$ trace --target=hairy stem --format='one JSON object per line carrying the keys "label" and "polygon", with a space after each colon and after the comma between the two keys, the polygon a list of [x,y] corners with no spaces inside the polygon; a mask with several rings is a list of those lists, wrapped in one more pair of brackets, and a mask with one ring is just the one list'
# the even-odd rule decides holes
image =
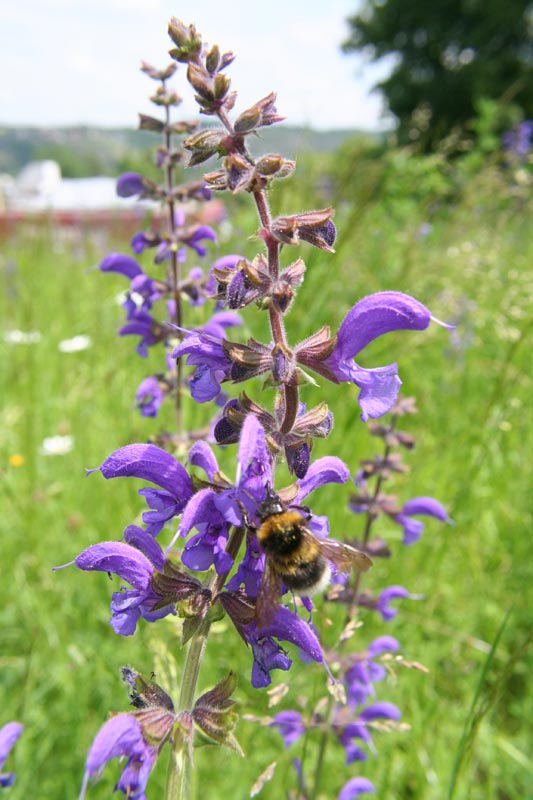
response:
{"label": "hairy stem", "polygon": [[[262,189],[253,193],[259,218],[263,229],[262,235],[266,245],[269,275],[275,281],[279,276],[279,261],[280,243],[271,235],[271,214],[266,190]],[[285,397],[285,414],[280,429],[285,435],[291,431],[295,421],[299,405],[299,386],[295,383],[290,385],[284,385],[283,389]],[[271,306],[269,310],[269,318],[272,337],[274,342],[287,348],[288,346],[282,314]],[[224,109],[220,109],[217,113],[220,120],[230,134],[235,133],[232,124]],[[245,150],[244,154],[250,162],[254,163],[251,157]]]}
{"label": "hairy stem", "polygon": [[[173,295],[175,306],[173,321],[178,328],[182,328],[182,311],[180,291],[181,270],[178,258],[178,251],[175,239],[176,228],[175,211],[175,203],[171,196],[174,184],[174,165],[170,159],[165,169],[166,177],[166,186],[168,194],[168,208],[169,224],[172,241],[170,250],[171,260],[171,268]],[[183,429],[182,390],[183,374],[182,359],[178,358],[176,362],[176,380],[175,403],[176,424],[178,437],[182,435]],[[172,144],[172,136],[170,128],[170,108],[166,105],[165,145],[168,153],[171,154]],[[166,81],[162,81],[164,87]]]}

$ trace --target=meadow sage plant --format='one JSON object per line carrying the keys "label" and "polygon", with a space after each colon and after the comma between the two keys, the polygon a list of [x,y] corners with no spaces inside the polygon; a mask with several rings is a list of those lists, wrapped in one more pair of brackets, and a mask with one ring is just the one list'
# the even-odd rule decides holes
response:
{"label": "meadow sage plant", "polygon": [[[445,510],[431,498],[416,498],[399,507],[380,493],[383,479],[397,464],[389,449],[405,435],[384,427],[385,454],[358,474],[351,508],[367,517],[359,551],[329,538],[329,521],[302,504],[322,485],[351,483],[350,468],[334,455],[312,459],[313,441],[329,437],[334,418],[324,399],[312,409],[305,405],[305,385],[317,376],[326,385],[355,384],[362,420],[375,419],[394,409],[401,383],[396,363],[364,369],[355,360],[370,342],[391,331],[425,331],[435,318],[419,300],[395,291],[378,292],[354,303],[335,332],[325,319],[300,342],[291,342],[285,324],[307,266],[294,248],[304,244],[332,254],[336,235],[331,207],[272,217],[268,198],[271,184],[292,174],[296,163],[274,152],[253,158],[248,148],[249,138],[281,120],[273,92],[238,114],[233,113],[237,97],[226,71],[235,56],[205,44],[193,26],[171,19],[172,59],[184,68],[201,113],[215,120],[208,128],[170,121],[170,110],[179,100],[167,85],[177,63],[161,71],[145,64],[143,70],[159,84],[152,101],[165,110],[164,118],[141,116],[141,126],[164,136],[157,157],[165,178],[159,185],[131,172],[118,180],[118,193],[158,199],[166,209],[155,228],[135,234],[131,244],[136,255],[152,248],[164,274],[147,275],[134,257],[116,252],[102,261],[101,270],[122,273],[130,282],[123,335],[137,334],[139,355],[161,342],[166,347],[164,373],[148,377],[136,392],[141,413],[154,415],[165,396],[175,396],[177,432],[159,438],[167,449],[152,443],[129,443],[107,456],[96,470],[104,479],[137,478],[145,484],[139,493],[147,503],[141,525],[127,524],[121,540],[103,541],[84,550],[73,562],[79,570],[116,574],[126,585],[111,597],[111,626],[122,637],[134,634],[138,625],[175,615],[183,618],[181,646],[187,646],[179,686],[163,688],[128,667],[122,673],[130,692],[132,710],[114,715],[99,731],[88,753],[81,797],[111,758],[126,759],[117,787],[129,798],[144,798],[151,770],[165,747],[170,757],[165,798],[189,798],[193,746],[200,738],[243,753],[233,731],[238,717],[234,706],[235,672],[223,675],[214,687],[197,697],[196,684],[213,622],[226,615],[249,654],[250,683],[258,690],[271,685],[273,670],[308,669],[311,660],[319,664],[332,693],[326,714],[309,720],[288,709],[271,721],[289,745],[315,726],[323,736],[313,786],[308,789],[300,768],[299,796],[316,797],[327,736],[332,733],[345,749],[347,763],[362,759],[371,743],[370,730],[375,721],[396,722],[401,712],[390,703],[373,701],[374,684],[384,678],[383,657],[397,652],[398,642],[386,634],[354,652],[347,647],[360,607],[378,611],[386,620],[395,614],[392,602],[409,594],[403,587],[389,587],[376,597],[360,591],[360,576],[384,546],[370,539],[370,520],[385,512],[403,529],[406,545],[421,534],[420,514],[446,519]],[[223,191],[249,195],[257,210],[260,251],[251,259],[232,254],[220,257],[206,275],[196,265],[185,275],[181,269],[187,255],[202,257],[215,232],[203,223],[188,221],[178,203]],[[336,656],[322,647],[319,617],[311,619],[313,601],[305,595],[298,607],[285,592],[302,587],[302,574],[308,584],[333,582],[329,597],[346,605],[346,620]],[[223,404],[204,437],[186,430],[183,399],[187,385],[193,401]],[[240,340],[232,332],[241,319],[235,314],[248,306],[268,318],[270,333],[266,341]],[[190,184],[176,184],[176,165],[198,166],[215,156],[219,167]],[[266,406],[253,395],[255,385],[228,400],[222,392],[259,376],[270,393]],[[213,316],[202,326],[183,314],[183,301],[193,305],[214,301]],[[339,792],[343,800],[374,790],[370,780],[355,776]],[[217,456],[220,444],[235,448],[234,478],[222,473]],[[304,663],[295,668],[286,644],[299,648]],[[285,461],[292,481],[281,487],[278,466]],[[184,133],[183,149],[173,149],[172,135]],[[353,561],[360,569],[355,578],[342,578]],[[162,300],[167,312],[156,317],[153,308]],[[341,661],[335,679],[328,665]]]}

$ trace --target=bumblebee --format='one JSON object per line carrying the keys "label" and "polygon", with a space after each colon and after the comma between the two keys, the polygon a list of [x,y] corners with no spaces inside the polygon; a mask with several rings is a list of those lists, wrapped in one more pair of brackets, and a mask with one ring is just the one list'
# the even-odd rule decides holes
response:
{"label": "bumblebee", "polygon": [[264,627],[272,622],[279,604],[283,584],[293,592],[306,597],[326,588],[331,578],[331,564],[344,573],[353,568],[363,572],[370,568],[372,561],[366,554],[348,545],[335,540],[316,538],[307,526],[311,516],[307,508],[288,509],[277,494],[268,487],[266,497],[257,507],[256,514],[262,524],[257,528],[251,527],[244,513],[243,518],[246,526],[255,533],[260,547],[266,556],[265,567],[259,589],[256,605],[256,620],[259,628]]}

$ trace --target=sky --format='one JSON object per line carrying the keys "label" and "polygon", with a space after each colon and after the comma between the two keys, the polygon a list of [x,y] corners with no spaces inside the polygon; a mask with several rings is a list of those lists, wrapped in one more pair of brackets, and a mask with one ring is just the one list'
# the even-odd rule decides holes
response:
{"label": "sky", "polygon": [[[73,0],[1,0],[0,15],[0,124],[54,126],[79,124],[136,127],[138,111],[151,112],[154,108],[146,98],[155,85],[138,70],[142,59],[160,68],[169,63],[167,24],[172,15],[195,25],[205,41],[234,52],[237,57],[229,69],[233,89],[238,90],[238,113],[273,90],[277,92],[277,109],[293,125],[308,125],[317,129],[340,128],[382,129],[386,124],[379,94],[369,92],[373,84],[387,74],[387,66],[369,65],[362,56],[341,54],[340,45],[349,32],[345,19],[356,11],[361,0],[215,0]],[[179,114],[184,117],[196,116],[194,103],[188,100],[183,66],[174,77],[174,87],[185,98]]]}

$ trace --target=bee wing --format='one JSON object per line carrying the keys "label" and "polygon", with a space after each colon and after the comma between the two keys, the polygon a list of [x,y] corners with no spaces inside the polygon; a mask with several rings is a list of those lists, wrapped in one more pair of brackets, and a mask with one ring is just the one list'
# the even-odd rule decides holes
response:
{"label": "bee wing", "polygon": [[340,572],[349,572],[353,567],[361,572],[365,572],[371,567],[373,562],[366,554],[347,544],[334,540],[325,539],[320,541],[320,547],[323,555],[337,567]]}
{"label": "bee wing", "polygon": [[261,580],[258,594],[256,602],[256,621],[259,629],[266,627],[271,624],[275,616],[280,603],[281,589],[281,579],[268,558],[266,558],[264,571]]}

